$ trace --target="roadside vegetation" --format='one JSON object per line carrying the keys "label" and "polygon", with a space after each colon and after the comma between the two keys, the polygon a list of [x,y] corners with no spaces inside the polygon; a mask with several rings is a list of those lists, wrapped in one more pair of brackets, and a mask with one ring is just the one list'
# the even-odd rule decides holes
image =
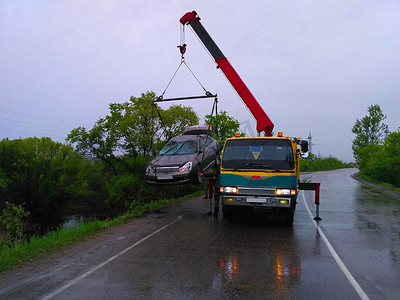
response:
{"label": "roadside vegetation", "polygon": [[359,166],[360,172],[359,176],[366,180],[390,184],[395,187],[400,187],[400,127],[397,131],[391,132],[388,131],[388,126],[383,122],[386,118],[378,105],[372,105],[368,107],[368,114],[361,119],[357,119],[352,129],[352,131],[356,136],[352,144],[353,153]]}
{"label": "roadside vegetation", "polygon": [[[169,137],[182,133],[185,126],[198,123],[198,118],[192,109],[179,106],[172,106],[166,110],[153,106],[154,93],[149,92],[138,98],[132,97],[127,103],[110,103],[110,111],[107,116],[98,120],[91,129],[80,127],[73,129],[67,138],[67,144],[52,141],[50,138],[31,138],[11,140],[6,139],[0,140],[0,214],[6,207],[7,202],[17,208],[21,208],[28,213],[23,231],[24,236],[40,235],[57,228],[65,217],[74,214],[96,216],[100,219],[119,216],[130,208],[153,201],[181,196],[194,191],[197,187],[183,186],[172,189],[160,187],[151,187],[146,184],[144,173],[147,163]],[[10,233],[6,232],[9,240]]]}
{"label": "roadside vegetation", "polygon": [[363,173],[358,173],[357,175],[359,178],[364,180],[370,183],[379,185],[380,186],[390,189],[390,190],[400,192],[400,187],[389,183],[377,180]]}
{"label": "roadside vegetation", "polygon": [[[26,261],[39,258],[50,251],[60,249],[66,246],[82,240],[100,230],[113,226],[119,225],[143,214],[157,210],[168,205],[183,201],[202,192],[195,192],[181,197],[156,201],[137,205],[132,209],[120,216],[115,218],[108,218],[105,220],[99,220],[93,217],[93,220],[84,222],[73,228],[66,228],[62,227],[56,230],[49,231],[45,234],[41,236],[33,236],[28,239],[24,239],[20,234],[17,239],[0,240],[0,271],[9,270],[13,265],[18,265]],[[24,223],[24,217],[26,213],[15,213],[6,212],[2,216],[11,217],[18,222]],[[14,229],[23,228],[20,224],[16,224],[17,226],[10,232],[19,234],[20,231]],[[19,206],[16,210],[22,210]]]}
{"label": "roadside vegetation", "polygon": [[317,156],[311,153],[310,153],[308,158],[306,159],[301,159],[300,162],[300,171],[302,172],[321,171],[325,171],[338,169],[345,168],[351,168],[355,166],[355,164],[353,163],[347,163],[343,162],[338,159],[333,157],[323,158]]}

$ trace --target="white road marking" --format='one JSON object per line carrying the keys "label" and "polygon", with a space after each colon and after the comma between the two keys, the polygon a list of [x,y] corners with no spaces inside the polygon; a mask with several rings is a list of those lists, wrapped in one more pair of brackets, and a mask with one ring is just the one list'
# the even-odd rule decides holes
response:
{"label": "white road marking", "polygon": [[140,244],[168,227],[181,220],[182,216],[179,216],[179,217],[170,223],[162,227],[150,234],[123,250],[122,251],[96,266],[91,269],[85,273],[71,280],[67,283],[61,287],[47,295],[41,298],[41,300],[46,300],[50,299],[59,294],[70,287],[74,285],[94,272],[103,267],[109,263]]}
{"label": "white road marking", "polygon": [[303,194],[303,200],[307,210],[310,217],[313,221],[315,226],[326,245],[329,251],[344,274],[348,280],[362,300],[368,300],[369,298],[358,283],[357,282],[338,255],[325,235],[319,226],[318,222],[316,222],[313,218],[313,216],[306,202],[305,196],[303,191],[302,196]]}

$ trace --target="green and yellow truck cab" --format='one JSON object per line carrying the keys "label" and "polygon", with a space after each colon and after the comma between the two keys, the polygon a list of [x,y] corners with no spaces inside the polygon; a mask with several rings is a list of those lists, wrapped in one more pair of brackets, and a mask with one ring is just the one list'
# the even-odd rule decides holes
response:
{"label": "green and yellow truck cab", "polygon": [[285,137],[279,132],[277,137],[236,137],[227,139],[224,145],[220,167],[219,194],[223,212],[225,218],[230,221],[239,216],[244,210],[249,209],[261,210],[283,215],[287,224],[292,226],[296,204],[296,200],[299,190],[300,154],[308,151],[308,143],[299,138]]}

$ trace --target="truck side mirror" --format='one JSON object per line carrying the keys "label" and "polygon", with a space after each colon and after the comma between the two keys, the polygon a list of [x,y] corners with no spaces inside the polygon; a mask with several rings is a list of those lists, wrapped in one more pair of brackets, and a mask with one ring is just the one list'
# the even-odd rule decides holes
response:
{"label": "truck side mirror", "polygon": [[305,153],[308,152],[308,142],[304,140],[301,142],[301,152]]}

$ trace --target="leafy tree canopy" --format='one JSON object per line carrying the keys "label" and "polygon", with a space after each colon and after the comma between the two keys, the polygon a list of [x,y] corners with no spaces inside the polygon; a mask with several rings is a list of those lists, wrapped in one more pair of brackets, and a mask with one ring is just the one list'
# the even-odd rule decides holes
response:
{"label": "leafy tree canopy", "polygon": [[371,144],[360,149],[358,153],[360,161],[360,170],[367,175],[372,177],[375,179],[392,184],[396,186],[400,186],[400,129],[396,132],[391,132],[381,145]]}
{"label": "leafy tree canopy", "polygon": [[0,173],[1,177],[0,200],[0,210],[4,208],[5,201],[17,205],[23,205],[29,213],[33,223],[39,224],[41,229],[45,229],[49,226],[52,226],[60,221],[62,211],[66,202],[72,198],[76,187],[85,182],[77,179],[81,170],[86,169],[86,161],[70,146],[55,142],[48,138],[35,138],[20,139],[12,140],[4,139],[0,141]]}
{"label": "leafy tree canopy", "polygon": [[[77,150],[89,158],[102,160],[113,170],[114,174],[119,174],[118,170],[122,168],[123,171],[134,171],[138,157],[149,156],[153,155],[160,148],[163,141],[167,140],[174,136],[183,132],[185,126],[197,124],[199,120],[192,108],[185,107],[178,105],[173,105],[165,111],[152,102],[156,95],[152,92],[143,93],[139,98],[131,97],[129,101],[124,103],[113,103],[109,105],[110,114],[105,117],[98,120],[90,130],[80,127],[73,129],[66,140],[74,144]],[[129,160],[133,158],[133,163]]]}
{"label": "leafy tree canopy", "polygon": [[368,115],[363,117],[361,120],[357,119],[352,129],[352,131],[356,136],[352,143],[352,148],[354,156],[359,161],[359,151],[364,147],[370,144],[375,144],[377,145],[381,143],[383,135],[388,128],[388,126],[383,122],[386,117],[383,113],[379,105],[375,104],[368,107]]}
{"label": "leafy tree canopy", "polygon": [[192,107],[185,107],[181,105],[172,105],[169,109],[165,110],[161,110],[161,114],[163,123],[162,126],[165,126],[165,130],[164,135],[165,140],[168,140],[175,136],[183,133],[185,127],[188,126],[195,125],[199,123],[199,119],[194,111]]}
{"label": "leafy tree canopy", "polygon": [[[238,121],[232,117],[228,115],[227,111],[220,111],[217,116],[211,115],[205,115],[205,123],[208,125],[212,125],[213,130],[214,134],[214,138],[223,144],[227,138],[233,137],[239,130],[240,125]],[[215,127],[217,132],[214,131]]]}

